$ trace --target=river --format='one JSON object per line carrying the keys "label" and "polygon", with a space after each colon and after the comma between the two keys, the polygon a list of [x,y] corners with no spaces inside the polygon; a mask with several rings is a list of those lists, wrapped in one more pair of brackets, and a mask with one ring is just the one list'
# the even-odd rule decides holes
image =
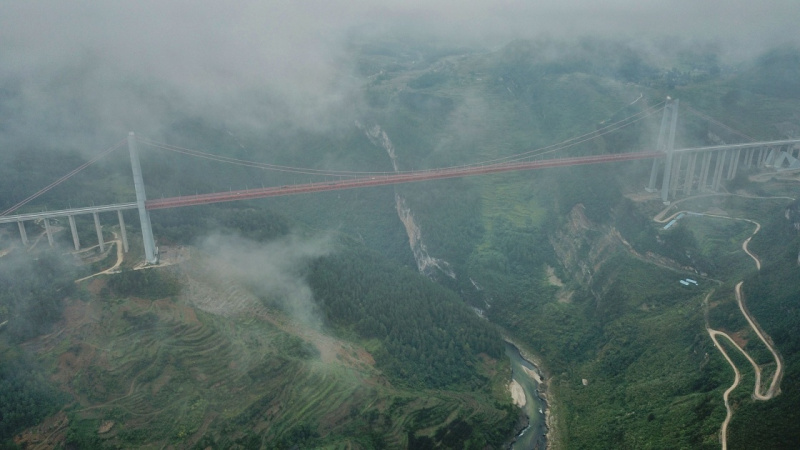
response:
{"label": "river", "polygon": [[537,449],[544,450],[547,444],[546,437],[547,430],[544,411],[548,408],[546,401],[539,396],[539,385],[534,377],[528,371],[539,373],[538,369],[529,361],[525,359],[515,345],[506,340],[506,354],[510,359],[512,371],[512,379],[520,385],[525,395],[526,401],[522,409],[529,419],[529,425],[517,438],[512,446],[513,450],[528,450]]}

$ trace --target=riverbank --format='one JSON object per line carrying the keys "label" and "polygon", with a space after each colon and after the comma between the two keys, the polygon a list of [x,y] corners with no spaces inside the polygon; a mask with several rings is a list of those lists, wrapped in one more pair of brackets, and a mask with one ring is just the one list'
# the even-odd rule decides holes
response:
{"label": "riverbank", "polygon": [[517,406],[521,408],[526,405],[527,401],[524,390],[518,381],[512,379],[509,385],[509,389],[512,399],[513,403]]}
{"label": "riverbank", "polygon": [[[544,416],[543,424],[539,427],[542,439],[536,438],[537,446],[542,443],[546,449],[556,448],[557,439],[555,417],[552,412],[553,396],[549,394],[548,386],[549,374],[544,370],[541,359],[537,356],[532,354],[507,336],[503,336],[506,343],[512,347],[522,361],[520,368],[523,374],[534,382],[534,391],[531,395],[536,397],[535,403],[528,405],[530,409],[539,404],[538,413]],[[515,393],[514,387],[522,392],[522,386],[518,381],[512,379],[509,388],[516,404],[524,410],[527,402],[520,404],[518,400],[519,392]],[[531,423],[537,422],[538,417],[532,417],[528,414]],[[536,413],[535,408],[531,414]],[[522,394],[524,399],[524,390]]]}

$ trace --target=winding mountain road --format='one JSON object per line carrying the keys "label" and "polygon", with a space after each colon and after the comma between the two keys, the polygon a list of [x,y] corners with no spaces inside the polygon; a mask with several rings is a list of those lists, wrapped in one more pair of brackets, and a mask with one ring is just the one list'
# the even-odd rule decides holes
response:
{"label": "winding mountain road", "polygon": [[[739,281],[735,287],[735,297],[740,310],[750,326],[771,353],[776,363],[776,368],[770,384],[766,391],[762,394],[762,369],[752,357],[725,332],[713,329],[709,325],[706,315],[706,329],[715,346],[722,354],[734,370],[734,383],[723,393],[723,399],[726,409],[726,417],[721,426],[720,433],[720,438],[723,450],[727,450],[727,429],[733,415],[733,410],[729,401],[729,396],[738,386],[741,380],[741,374],[737,366],[719,342],[718,337],[722,336],[730,342],[750,363],[754,369],[755,379],[752,397],[755,400],[764,401],[769,400],[780,393],[780,382],[783,376],[784,366],[782,358],[775,348],[770,337],[765,333],[752,316],[746,306],[742,292],[743,281]],[[755,230],[742,244],[742,250],[754,260],[757,270],[761,269],[761,260],[747,248],[751,240],[761,229],[760,223],[750,219],[687,211],[678,211],[668,217],[664,218],[668,211],[678,203],[694,198],[716,195],[734,195],[732,194],[708,194],[701,196],[688,198],[674,203],[654,217],[654,221],[658,223],[664,223],[683,213],[690,213],[695,216],[717,218],[748,222],[755,225]],[[787,197],[759,197],[741,196],[749,198],[756,198],[795,199]],[[711,291],[705,298],[703,303],[707,309]]]}

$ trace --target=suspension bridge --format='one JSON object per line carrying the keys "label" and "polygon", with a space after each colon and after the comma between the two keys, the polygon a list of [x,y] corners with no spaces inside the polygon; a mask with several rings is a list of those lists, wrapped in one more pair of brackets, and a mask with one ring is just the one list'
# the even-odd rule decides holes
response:
{"label": "suspension bridge", "polygon": [[[787,170],[800,169],[800,139],[757,141],[689,107],[690,112],[750,142],[686,148],[674,148],[678,116],[678,100],[669,100],[585,134],[548,146],[512,155],[471,164],[416,171],[372,172],[337,171],[276,165],[238,159],[165,144],[136,137],[134,133],[79,167],[0,214],[0,224],[17,222],[23,245],[29,245],[25,222],[42,221],[50,246],[54,243],[50,219],[68,217],[74,246],[79,251],[80,243],[74,216],[93,214],[100,250],[105,251],[99,213],[117,212],[124,250],[129,251],[122,211],[138,209],[147,264],[157,264],[158,256],[149,216],[151,210],[251,199],[360,188],[518,171],[652,159],[653,163],[647,188],[649,192],[660,192],[661,200],[666,203],[680,195],[689,196],[694,188],[700,192],[720,190],[722,179],[733,180],[741,166]],[[218,162],[262,169],[322,177],[325,181],[220,192],[147,200],[139,157],[139,144]],[[136,202],[17,214],[12,213],[122,146],[126,143],[129,151],[136,195]],[[652,116],[663,111],[656,147],[652,150],[569,157],[562,156],[565,150],[624,128]],[[661,187],[655,186],[660,177]]]}

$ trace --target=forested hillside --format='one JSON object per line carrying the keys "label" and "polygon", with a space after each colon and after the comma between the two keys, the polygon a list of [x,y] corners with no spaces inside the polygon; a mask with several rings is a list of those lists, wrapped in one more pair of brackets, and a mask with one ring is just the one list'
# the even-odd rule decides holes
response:
{"label": "forested hillside", "polygon": [[[74,447],[301,448],[503,448],[527,424],[507,392],[511,373],[504,349],[504,334],[538,359],[547,384],[550,444],[555,448],[720,448],[720,427],[727,414],[722,395],[732,382],[733,370],[710,338],[709,328],[732,334],[769,374],[776,371],[769,352],[755,337],[735,301],[734,286],[742,280],[748,308],[781,353],[786,369],[777,398],[753,401],[753,369],[728,343],[744,381],[731,395],[734,413],[728,432],[728,447],[790,448],[797,441],[794,382],[800,373],[796,338],[800,238],[784,211],[800,191],[797,177],[746,169],[716,192],[664,205],[656,194],[644,192],[652,162],[644,161],[504,174],[152,211],[153,230],[167,264],[142,270],[138,219],[133,210],[125,214],[131,247],[119,272],[74,282],[113,265],[117,243],[100,255],[90,216],[78,219],[83,259],[68,254],[71,243],[67,224],[55,222],[57,247],[48,249],[41,224],[25,223],[36,247],[23,249],[14,223],[0,233],[0,385],[0,441],[7,445],[26,428],[44,423],[61,444]],[[174,111],[157,138],[178,146],[245,160],[317,170],[384,171],[426,169],[504,158],[579,136],[591,136],[554,157],[652,150],[662,121],[657,108],[669,96],[681,100],[677,147],[737,142],[744,138],[723,124],[760,140],[800,136],[796,90],[797,51],[779,47],[747,62],[729,63],[711,48],[661,42],[657,52],[623,42],[599,39],[516,41],[492,50],[389,38],[362,40],[355,36],[349,47],[362,102],[353,121],[312,127],[250,127]],[[149,197],[306,183],[314,176],[222,165],[142,144],[142,164]],[[0,156],[0,209],[5,209],[86,160],[86,149],[18,146]],[[133,200],[128,161],[123,149],[20,210],[33,211]],[[590,134],[637,113],[643,118],[613,134]],[[660,220],[683,210],[704,214],[683,218],[668,230]],[[114,217],[101,215],[109,243],[119,231]],[[757,223],[762,227],[749,243],[762,269],[741,249]],[[420,254],[438,263],[421,275]],[[1,95],[16,98],[12,85]]]}

